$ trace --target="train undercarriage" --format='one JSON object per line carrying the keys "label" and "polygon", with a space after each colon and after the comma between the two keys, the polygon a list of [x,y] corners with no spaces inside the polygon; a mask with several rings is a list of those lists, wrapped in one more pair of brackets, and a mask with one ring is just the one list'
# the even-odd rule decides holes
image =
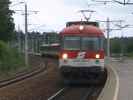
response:
{"label": "train undercarriage", "polygon": [[107,73],[105,68],[97,67],[98,66],[88,67],[71,67],[63,66],[62,68],[61,66],[60,72],[65,84],[76,83],[80,83],[95,84],[103,84],[101,83],[105,82],[106,76],[107,78]]}

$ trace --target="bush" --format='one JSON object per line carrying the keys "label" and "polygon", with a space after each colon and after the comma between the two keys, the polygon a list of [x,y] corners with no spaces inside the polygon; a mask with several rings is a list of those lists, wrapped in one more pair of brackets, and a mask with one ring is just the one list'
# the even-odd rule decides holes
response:
{"label": "bush", "polygon": [[0,60],[6,59],[4,58],[6,54],[7,56],[9,52],[8,50],[9,50],[5,43],[1,41],[0,42]]}
{"label": "bush", "polygon": [[19,54],[16,49],[14,49],[10,47],[5,43],[1,41],[0,42],[0,72],[4,72],[3,71],[5,72],[13,70],[15,70],[20,67],[23,66],[24,66],[24,60],[22,56],[22,55]]}
{"label": "bush", "polygon": [[127,57],[131,57],[132,59],[133,55],[133,52],[129,52],[131,53],[127,53]]}

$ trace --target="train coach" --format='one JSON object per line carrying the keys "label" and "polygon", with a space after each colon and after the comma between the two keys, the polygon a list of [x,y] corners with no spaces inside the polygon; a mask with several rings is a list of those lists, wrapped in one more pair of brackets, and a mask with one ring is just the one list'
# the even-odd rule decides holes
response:
{"label": "train coach", "polygon": [[40,50],[41,56],[45,56],[58,57],[59,55],[60,44],[58,43],[54,43],[50,44],[43,44],[40,46]]}
{"label": "train coach", "polygon": [[103,77],[105,73],[104,62],[104,54],[105,56],[104,49],[104,42],[105,38],[103,32],[99,29],[98,24],[97,22],[75,21],[77,22],[68,22],[66,28],[63,29],[59,34],[61,39],[59,55],[59,67],[60,73],[63,78],[65,82],[85,82],[87,81],[91,83],[93,82],[93,83],[102,81]]}

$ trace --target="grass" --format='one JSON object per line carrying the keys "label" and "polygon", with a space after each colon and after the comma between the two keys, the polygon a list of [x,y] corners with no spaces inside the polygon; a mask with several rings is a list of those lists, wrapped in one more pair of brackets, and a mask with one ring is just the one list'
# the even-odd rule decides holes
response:
{"label": "grass", "polygon": [[1,41],[0,42],[0,80],[1,78],[10,77],[16,73],[23,70],[27,69],[27,70],[31,68],[29,66],[25,66],[24,60],[24,56],[17,51],[16,49],[12,48],[5,43]]}
{"label": "grass", "polygon": [[133,52],[125,54],[128,55],[126,56],[133,59]]}

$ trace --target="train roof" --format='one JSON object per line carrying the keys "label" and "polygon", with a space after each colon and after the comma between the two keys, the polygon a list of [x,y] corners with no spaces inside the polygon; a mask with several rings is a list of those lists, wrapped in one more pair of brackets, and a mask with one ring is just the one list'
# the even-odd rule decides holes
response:
{"label": "train roof", "polygon": [[67,22],[66,25],[66,27],[68,27],[72,25],[90,25],[94,26],[99,27],[99,23],[98,22],[88,21],[70,21],[72,22]]}
{"label": "train roof", "polygon": [[71,26],[64,28],[60,33],[60,35],[68,35],[81,36],[95,36],[104,37],[104,35],[102,31],[102,30],[95,26],[89,25],[71,25]]}

